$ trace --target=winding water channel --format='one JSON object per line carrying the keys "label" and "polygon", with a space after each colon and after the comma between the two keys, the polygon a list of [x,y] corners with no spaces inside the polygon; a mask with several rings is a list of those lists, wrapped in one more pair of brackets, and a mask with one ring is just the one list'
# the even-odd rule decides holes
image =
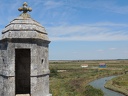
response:
{"label": "winding water channel", "polygon": [[111,90],[105,88],[104,85],[107,81],[112,79],[113,78],[117,76],[109,76],[111,77],[107,77],[96,80],[88,84],[96,88],[100,89],[104,92],[104,96],[126,96],[122,94],[121,93],[115,92]]}

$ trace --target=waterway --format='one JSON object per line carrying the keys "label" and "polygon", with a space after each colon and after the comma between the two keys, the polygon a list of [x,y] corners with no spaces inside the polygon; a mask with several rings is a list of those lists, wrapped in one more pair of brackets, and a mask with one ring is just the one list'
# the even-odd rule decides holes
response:
{"label": "waterway", "polygon": [[113,78],[117,76],[109,76],[111,77],[107,77],[99,79],[89,83],[89,85],[90,85],[96,88],[100,89],[104,92],[104,96],[126,96],[122,94],[111,90],[105,88],[104,85],[107,81],[112,79]]}

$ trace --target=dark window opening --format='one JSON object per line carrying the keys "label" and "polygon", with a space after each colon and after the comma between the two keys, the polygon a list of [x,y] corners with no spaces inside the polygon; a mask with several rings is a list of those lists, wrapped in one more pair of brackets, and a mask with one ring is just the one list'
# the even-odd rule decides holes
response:
{"label": "dark window opening", "polygon": [[43,65],[44,60],[43,58],[41,62]]}

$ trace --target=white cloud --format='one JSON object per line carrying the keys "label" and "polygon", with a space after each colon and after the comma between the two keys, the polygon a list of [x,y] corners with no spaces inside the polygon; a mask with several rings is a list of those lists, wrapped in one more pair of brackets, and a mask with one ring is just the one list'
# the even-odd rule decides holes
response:
{"label": "white cloud", "polygon": [[106,5],[107,6],[103,7],[109,11],[122,14],[128,14],[128,9],[127,11],[128,7],[128,6],[120,6],[116,4],[112,3],[114,4],[111,4],[111,7]]}
{"label": "white cloud", "polygon": [[109,50],[116,50],[118,48],[109,48]]}
{"label": "white cloud", "polygon": [[7,1],[9,2],[3,1],[0,3],[0,24],[5,26],[7,24],[16,17],[18,16],[14,13],[18,12],[18,8],[21,6],[22,6],[21,0],[14,0],[16,1],[13,0],[11,1]]}
{"label": "white cloud", "polygon": [[[102,10],[116,13],[124,14],[128,14],[128,9],[127,11],[128,7],[127,5],[125,6],[120,6],[118,1],[108,0],[88,0],[86,1],[82,1],[78,3],[73,3],[74,6],[85,8]],[[124,1],[123,1],[121,2],[126,2]]]}
{"label": "white cloud", "polygon": [[122,24],[106,23],[98,23],[94,24],[90,24],[80,25],[69,26],[71,25],[67,26],[62,26],[46,27],[48,28],[47,31],[49,32],[49,36],[51,40],[60,41],[117,41],[128,40],[128,35],[127,30],[128,30],[127,26],[128,26],[127,24]]}
{"label": "white cloud", "polygon": [[52,0],[50,1],[51,0],[44,2],[45,7],[48,9],[50,9],[58,7],[63,5],[62,2],[58,1],[60,2],[56,2]]}
{"label": "white cloud", "polygon": [[105,51],[101,49],[100,49],[96,51],[103,53]]}
{"label": "white cloud", "polygon": [[[71,7],[73,11],[73,9],[82,8],[88,9],[101,10],[111,12],[123,14],[128,14],[128,9],[127,11],[128,7],[127,5],[125,6],[120,6],[119,2],[118,1],[110,0],[79,0],[79,3],[78,0],[63,0],[64,5],[63,3],[63,5],[70,6],[70,9]],[[121,2],[125,2],[127,1],[123,1]]]}

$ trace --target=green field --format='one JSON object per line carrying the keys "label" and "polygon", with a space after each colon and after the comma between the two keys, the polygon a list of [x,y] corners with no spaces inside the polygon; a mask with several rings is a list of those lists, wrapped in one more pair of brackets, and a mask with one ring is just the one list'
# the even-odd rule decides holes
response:
{"label": "green field", "polygon": [[[90,60],[86,61],[82,60],[82,61],[77,60],[75,61],[51,61],[50,64],[50,72],[51,70],[50,79],[50,93],[54,94],[52,95],[55,96],[103,96],[103,92],[99,89],[96,89],[91,86],[88,86],[88,83],[96,79],[104,77],[113,75],[124,74],[125,72],[128,68],[128,60]],[[107,67],[103,69],[98,68],[99,64],[100,63],[104,63],[102,62],[106,63]],[[87,64],[90,66],[87,68],[81,68],[81,64]],[[93,90],[90,90],[91,89]]]}

